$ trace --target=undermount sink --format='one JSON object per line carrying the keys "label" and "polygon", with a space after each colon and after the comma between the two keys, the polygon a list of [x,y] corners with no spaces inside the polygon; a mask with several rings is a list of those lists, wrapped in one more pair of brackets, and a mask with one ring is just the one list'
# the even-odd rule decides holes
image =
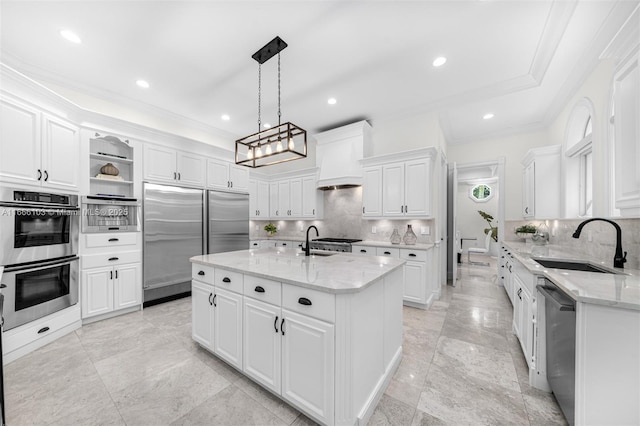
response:
{"label": "undermount sink", "polygon": [[315,252],[313,251],[309,254],[312,256],[318,256],[322,257],[331,256],[337,254],[337,252],[333,252],[323,251]]}
{"label": "undermount sink", "polygon": [[582,271],[601,273],[618,274],[619,272],[606,269],[606,268],[594,265],[587,262],[575,261],[552,260],[550,259],[532,259],[541,265],[548,268],[563,269],[567,270]]}

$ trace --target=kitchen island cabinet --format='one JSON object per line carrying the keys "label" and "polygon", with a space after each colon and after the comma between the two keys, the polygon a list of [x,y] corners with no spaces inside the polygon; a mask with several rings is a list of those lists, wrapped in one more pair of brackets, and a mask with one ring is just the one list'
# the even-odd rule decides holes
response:
{"label": "kitchen island cabinet", "polygon": [[[193,338],[205,348],[226,361],[253,380],[321,424],[332,425],[366,424],[402,359],[402,303],[404,272],[404,260],[343,254],[306,257],[296,249],[279,247],[266,248],[191,257],[192,267]],[[215,315],[222,299],[235,301],[225,315]]]}

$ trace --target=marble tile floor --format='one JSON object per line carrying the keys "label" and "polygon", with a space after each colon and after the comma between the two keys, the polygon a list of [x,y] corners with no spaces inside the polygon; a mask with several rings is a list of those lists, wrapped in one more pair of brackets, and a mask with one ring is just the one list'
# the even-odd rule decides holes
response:
{"label": "marble tile floor", "polygon": [[[250,381],[194,343],[190,337],[191,315],[190,299],[183,299],[88,325],[6,366],[5,373],[7,425],[310,425],[314,423],[305,416]],[[525,360],[511,331],[512,309],[505,292],[496,282],[495,267],[469,266],[465,264],[459,269],[460,279],[457,287],[446,286],[442,298],[427,311],[404,307],[404,359],[370,421],[369,425],[492,424],[537,425],[566,424],[553,396],[529,387]]]}

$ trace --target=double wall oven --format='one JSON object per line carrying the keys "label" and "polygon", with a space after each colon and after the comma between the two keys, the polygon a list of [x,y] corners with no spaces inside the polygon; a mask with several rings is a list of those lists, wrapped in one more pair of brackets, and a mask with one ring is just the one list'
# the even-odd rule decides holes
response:
{"label": "double wall oven", "polygon": [[2,276],[2,292],[5,298],[4,309],[5,331],[74,305],[78,302],[79,261],[78,250],[79,216],[78,199],[76,195],[44,193],[2,187],[0,191],[0,265],[4,265],[4,272]]}

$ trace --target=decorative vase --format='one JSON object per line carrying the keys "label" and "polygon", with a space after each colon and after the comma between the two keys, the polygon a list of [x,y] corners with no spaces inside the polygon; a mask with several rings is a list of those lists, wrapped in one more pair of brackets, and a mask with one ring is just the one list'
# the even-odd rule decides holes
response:
{"label": "decorative vase", "polygon": [[400,236],[397,228],[394,228],[393,232],[390,238],[390,242],[393,244],[400,244],[401,240],[401,236]]}
{"label": "decorative vase", "polygon": [[119,171],[118,168],[111,163],[108,163],[101,167],[100,172],[105,175],[108,175],[115,176],[119,175]]}
{"label": "decorative vase", "polygon": [[417,240],[417,237],[412,228],[412,224],[409,224],[406,232],[403,237],[403,240],[406,245],[415,245]]}

